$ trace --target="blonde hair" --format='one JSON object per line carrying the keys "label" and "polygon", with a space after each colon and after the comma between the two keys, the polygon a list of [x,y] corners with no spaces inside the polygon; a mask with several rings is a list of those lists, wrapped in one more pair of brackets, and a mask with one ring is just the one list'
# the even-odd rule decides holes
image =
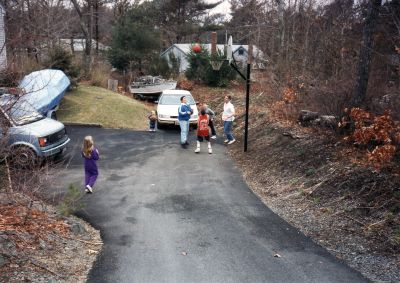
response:
{"label": "blonde hair", "polygon": [[94,144],[94,142],[92,136],[86,136],[83,141],[83,146],[82,150],[83,154],[85,157],[90,158],[93,150]]}
{"label": "blonde hair", "polygon": [[156,115],[156,111],[154,110],[152,110],[151,113],[152,115]]}

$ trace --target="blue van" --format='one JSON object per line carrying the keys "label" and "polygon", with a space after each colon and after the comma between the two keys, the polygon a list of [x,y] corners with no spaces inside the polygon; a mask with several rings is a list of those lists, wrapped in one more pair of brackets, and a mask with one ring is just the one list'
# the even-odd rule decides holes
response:
{"label": "blue van", "polygon": [[6,155],[11,157],[16,164],[22,167],[28,167],[37,163],[42,159],[60,154],[64,151],[70,140],[66,132],[65,126],[60,122],[46,117],[37,111],[30,103],[16,95],[6,94],[0,95],[0,146],[2,140],[5,144],[6,149]]}

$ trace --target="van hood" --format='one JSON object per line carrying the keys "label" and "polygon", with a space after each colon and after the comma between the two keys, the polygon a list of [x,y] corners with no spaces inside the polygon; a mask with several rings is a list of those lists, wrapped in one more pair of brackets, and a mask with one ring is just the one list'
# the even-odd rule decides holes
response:
{"label": "van hood", "polygon": [[44,118],[44,119],[31,123],[20,126],[14,127],[16,131],[25,131],[32,135],[34,135],[38,137],[44,137],[57,132],[61,130],[65,127],[62,123],[53,119],[48,118]]}
{"label": "van hood", "polygon": [[[158,105],[157,108],[157,113],[159,114],[171,116],[178,116],[178,109],[180,105]],[[198,111],[196,105],[190,105],[190,106],[193,111],[193,115],[198,115]]]}

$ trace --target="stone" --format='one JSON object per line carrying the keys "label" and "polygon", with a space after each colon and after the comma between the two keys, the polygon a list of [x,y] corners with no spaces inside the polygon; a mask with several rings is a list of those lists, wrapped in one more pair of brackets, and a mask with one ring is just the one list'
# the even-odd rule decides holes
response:
{"label": "stone", "polygon": [[336,128],[338,123],[336,117],[332,115],[322,115],[318,118],[320,119],[319,124],[321,126],[330,128],[334,129]]}
{"label": "stone", "polygon": [[0,235],[0,249],[1,251],[5,251],[9,252],[14,250],[16,249],[15,244],[7,237],[9,236],[2,234],[4,235]]}
{"label": "stone", "polygon": [[73,223],[70,227],[71,232],[72,232],[76,235],[81,235],[86,233],[86,228],[85,230],[84,226],[79,223]]}
{"label": "stone", "polygon": [[319,118],[319,114],[316,112],[311,111],[307,110],[301,110],[299,116],[298,120],[302,126],[308,126],[310,123],[311,122]]}
{"label": "stone", "polygon": [[8,262],[7,258],[2,254],[0,254],[0,268],[7,264]]}
{"label": "stone", "polygon": [[54,248],[51,245],[47,244],[44,240],[40,239],[39,240],[39,245],[40,249],[45,250],[51,250]]}

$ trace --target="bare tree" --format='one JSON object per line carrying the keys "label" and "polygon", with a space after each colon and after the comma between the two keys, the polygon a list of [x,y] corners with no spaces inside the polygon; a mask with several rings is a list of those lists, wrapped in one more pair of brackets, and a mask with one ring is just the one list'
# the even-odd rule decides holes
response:
{"label": "bare tree", "polygon": [[87,74],[90,72],[91,66],[92,44],[93,22],[93,2],[92,0],[88,0],[87,4],[89,8],[90,11],[89,16],[89,25],[85,22],[85,18],[82,9],[77,0],[71,0],[72,3],[79,18],[80,27],[84,37],[85,41],[84,62],[85,73]]}
{"label": "bare tree", "polygon": [[373,50],[373,45],[374,41],[373,37],[380,8],[382,4],[382,0],[370,0],[368,3],[368,8],[363,31],[363,35],[359,58],[358,72],[354,94],[352,100],[352,106],[359,106],[363,104],[365,100],[368,84],[369,75],[372,56]]}

